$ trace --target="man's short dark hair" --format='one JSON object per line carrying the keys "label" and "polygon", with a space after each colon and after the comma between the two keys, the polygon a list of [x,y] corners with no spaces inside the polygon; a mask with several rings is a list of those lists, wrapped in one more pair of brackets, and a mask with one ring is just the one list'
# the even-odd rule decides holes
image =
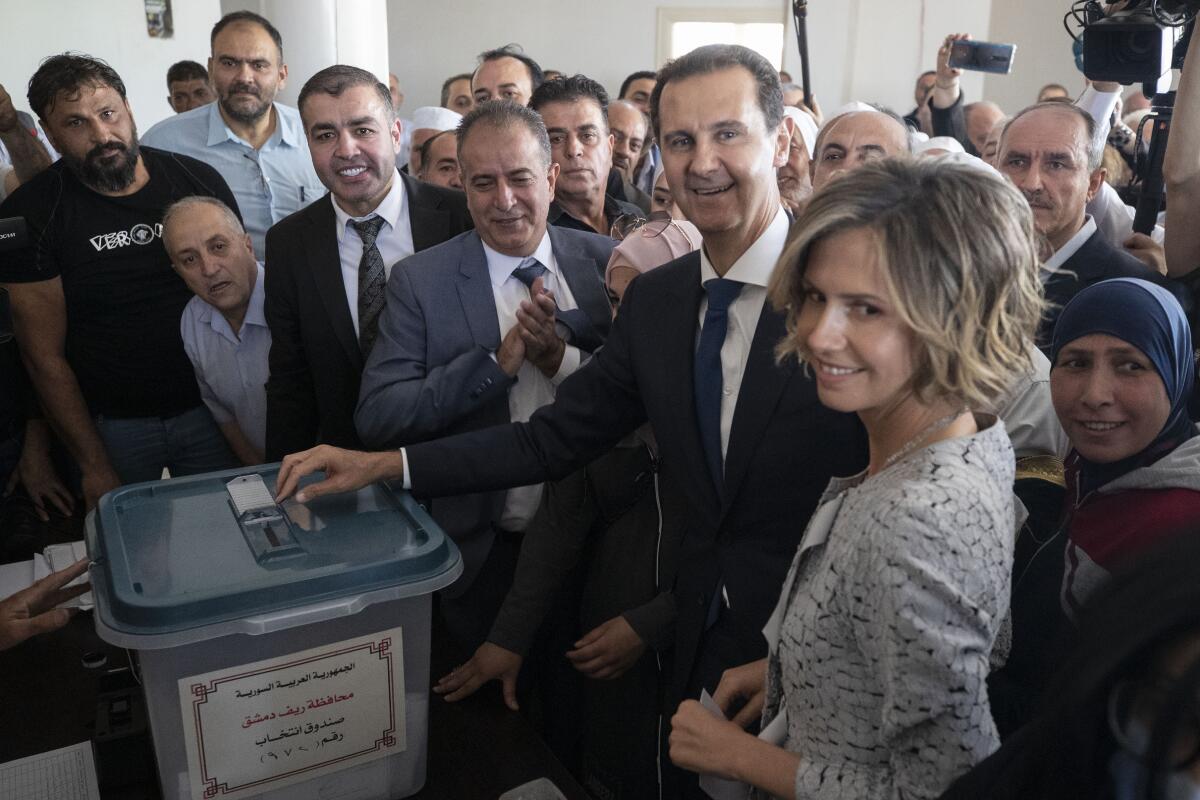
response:
{"label": "man's short dark hair", "polygon": [[539,112],[545,106],[551,103],[562,102],[567,103],[582,99],[593,100],[599,107],[607,131],[608,125],[608,108],[609,100],[607,92],[601,84],[581,74],[577,74],[572,76],[545,82],[533,92],[529,102],[529,108]]}
{"label": "man's short dark hair", "polygon": [[429,155],[432,150],[432,144],[442,137],[455,134],[454,130],[445,130],[437,133],[425,141],[418,149],[419,154],[418,177],[423,174],[429,168]]}
{"label": "man's short dark hair", "polygon": [[303,116],[304,103],[312,94],[322,94],[338,97],[347,89],[358,86],[368,86],[373,88],[386,109],[390,119],[395,119],[395,110],[393,106],[389,87],[380,82],[375,75],[361,68],[347,65],[333,65],[314,74],[303,86],[298,96],[297,107]]}
{"label": "man's short dark hair", "polygon": [[167,76],[168,89],[174,83],[195,80],[208,81],[209,77],[206,68],[197,62],[189,60],[184,60],[175,63],[168,69]]}
{"label": "man's short dark hair", "polygon": [[478,56],[478,65],[482,66],[486,62],[498,60],[504,58],[513,58],[523,63],[529,71],[531,86],[531,90],[536,90],[544,81],[544,72],[536,61],[524,53],[520,45],[516,44],[509,44],[502,47],[485,51]]}
{"label": "man's short dark hair", "polygon": [[490,100],[479,104],[463,118],[456,130],[457,144],[457,153],[461,163],[464,144],[471,130],[478,125],[486,125],[496,129],[503,129],[520,126],[528,130],[536,139],[543,157],[543,165],[547,167],[551,164],[551,148],[548,134],[541,116],[534,110],[510,100]]}
{"label": "man's short dark hair", "polygon": [[77,94],[83,87],[99,87],[106,86],[116,91],[122,99],[126,99],[126,87],[117,72],[105,61],[82,54],[64,53],[48,57],[43,60],[29,82],[27,90],[27,99],[33,112],[43,119],[47,118],[60,92],[69,95]]}
{"label": "man's short dark hair", "polygon": [[451,88],[454,82],[465,79],[469,82],[472,76],[469,72],[452,76],[444,81],[441,92],[441,107],[447,107],[450,100],[450,94]]}
{"label": "man's short dark hair", "polygon": [[210,37],[210,49],[219,35],[228,26],[240,23],[249,23],[258,25],[266,31],[276,45],[281,62],[283,54],[282,35],[265,17],[250,11],[236,11],[225,15],[216,23],[212,29]]}
{"label": "man's short dark hair", "polygon": [[654,81],[657,77],[657,73],[650,71],[637,71],[625,78],[620,88],[618,99],[625,99],[630,86],[636,81],[649,79]]}
{"label": "man's short dark hair", "polygon": [[778,72],[766,59],[754,51],[739,45],[715,44],[700,47],[666,64],[657,75],[657,82],[650,100],[650,112],[656,138],[660,136],[660,124],[659,111],[662,92],[671,81],[707,74],[739,66],[749,72],[757,84],[757,99],[768,131],[773,131],[781,122],[784,116],[781,84]]}

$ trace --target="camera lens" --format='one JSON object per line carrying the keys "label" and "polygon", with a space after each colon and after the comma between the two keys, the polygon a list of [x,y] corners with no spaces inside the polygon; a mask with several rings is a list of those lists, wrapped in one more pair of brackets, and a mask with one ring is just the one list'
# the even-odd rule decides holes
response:
{"label": "camera lens", "polygon": [[1140,61],[1152,54],[1161,43],[1160,37],[1151,32],[1139,31],[1131,34],[1122,40],[1117,57],[1123,61]]}

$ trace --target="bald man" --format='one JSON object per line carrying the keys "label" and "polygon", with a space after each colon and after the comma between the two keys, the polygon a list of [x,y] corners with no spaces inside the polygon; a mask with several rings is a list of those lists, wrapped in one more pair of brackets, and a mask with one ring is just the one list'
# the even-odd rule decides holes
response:
{"label": "bald man", "polygon": [[649,140],[649,119],[636,104],[627,100],[610,101],[607,112],[610,132],[613,138],[612,157],[612,167],[606,191],[618,199],[636,204],[647,216],[650,212],[651,197],[634,185],[635,172]]}
{"label": "bald man", "polygon": [[819,133],[814,149],[814,157],[810,165],[814,193],[844,172],[852,170],[878,159],[912,152],[907,125],[896,114],[879,111],[853,111],[833,118]]}
{"label": "bald man", "polygon": [[1005,114],[997,104],[989,101],[982,101],[964,105],[963,110],[966,131],[966,136],[975,152],[973,154],[981,156],[984,152],[989,135],[998,122],[1005,118]]}

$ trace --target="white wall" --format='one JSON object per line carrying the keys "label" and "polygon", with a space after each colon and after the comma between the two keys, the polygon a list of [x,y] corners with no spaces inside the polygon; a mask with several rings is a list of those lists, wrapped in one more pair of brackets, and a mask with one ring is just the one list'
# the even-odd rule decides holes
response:
{"label": "white wall", "polygon": [[[174,0],[174,38],[157,40],[146,35],[143,0],[61,0],[40,4],[3,0],[4,47],[0,48],[0,80],[23,106],[24,86],[42,58],[68,48],[106,58],[124,78],[139,126],[143,130],[171,113],[166,101],[165,72],[169,65],[186,57],[203,63],[209,54],[208,33],[220,14],[241,7],[265,12],[285,28],[285,52],[292,70],[284,99],[291,101],[311,72],[325,64],[308,64],[310,49],[301,45],[307,34],[333,38],[340,58],[382,73],[387,62],[401,78],[407,96],[403,113],[421,105],[437,105],[442,81],[451,74],[471,70],[478,52],[504,43],[519,42],[546,67],[590,74],[615,93],[627,72],[660,67],[655,61],[657,8],[662,7],[777,7],[789,23],[784,66],[799,80],[799,59],[790,25],[790,3],[786,0],[617,0],[587,4],[557,0],[310,0],[295,4],[279,0]],[[968,99],[991,98],[1011,112],[1031,102],[1044,82],[1063,82],[1075,92],[1082,82],[1071,61],[1069,41],[1061,26],[1066,0],[810,0],[808,27],[814,90],[827,111],[850,99],[882,102],[905,114],[910,108],[913,79],[920,71],[933,66],[937,47],[946,32],[969,31],[977,38],[1013,42],[1019,47],[1013,76],[968,75],[963,82]],[[305,13],[305,7],[327,8],[336,6],[332,32],[326,13]]]}
{"label": "white wall", "polygon": [[[799,81],[799,58],[791,26],[789,0],[608,0],[589,4],[549,0],[387,0],[391,69],[399,75],[406,93],[405,113],[420,105],[437,105],[442,81],[454,73],[471,71],[479,51],[516,41],[544,67],[589,74],[615,93],[628,72],[662,66],[655,62],[657,8],[662,7],[777,7],[789,21],[784,66]],[[906,114],[911,108],[915,76],[933,65],[938,44],[948,31],[970,31],[979,38],[987,36],[992,0],[810,0],[808,18],[810,57],[815,94],[827,111],[850,99],[883,102]],[[966,90],[975,97],[982,89],[982,79],[973,75],[966,80]]]}
{"label": "white wall", "polygon": [[[937,50],[948,33],[968,32],[978,39],[988,39],[991,0],[844,0],[840,5],[846,21],[839,20],[838,31],[855,30],[855,37],[841,37],[844,54],[843,81],[840,94],[843,101],[860,100],[888,105],[901,114],[908,113],[914,107],[913,92],[916,77],[922,72],[936,68]],[[983,90],[983,76],[967,72],[962,79],[963,92],[969,97],[978,98]]]}
{"label": "white wall", "polygon": [[283,41],[284,59],[289,71],[286,83],[277,96],[281,102],[294,105],[305,82],[318,71],[336,63],[358,66],[375,74],[383,83],[387,83],[388,63],[387,8],[384,0],[220,0],[221,12],[225,14],[240,10],[248,10],[264,16],[279,30]]}
{"label": "white wall", "polygon": [[0,81],[13,96],[18,109],[28,110],[25,96],[28,81],[44,57],[69,50],[85,53],[108,61],[123,79],[138,128],[143,131],[172,113],[167,101],[166,72],[170,65],[185,58],[205,63],[209,52],[209,32],[220,16],[220,0],[177,0],[173,3],[174,37],[165,39],[150,38],[147,33],[143,0],[57,0],[31,3],[3,0],[0,18]]}
{"label": "white wall", "polygon": [[1035,102],[1039,88],[1048,83],[1062,83],[1074,96],[1083,90],[1083,75],[1075,68],[1070,39],[1063,26],[1063,18],[1070,4],[1065,0],[1009,0],[992,8],[991,30],[995,41],[1014,43],[1018,46],[1012,74],[1008,76],[987,76],[987,99],[995,100],[1010,115]]}

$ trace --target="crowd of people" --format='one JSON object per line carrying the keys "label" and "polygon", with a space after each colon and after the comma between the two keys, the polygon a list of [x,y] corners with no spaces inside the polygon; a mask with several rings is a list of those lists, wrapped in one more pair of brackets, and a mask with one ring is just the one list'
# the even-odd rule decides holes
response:
{"label": "crowd of people", "polygon": [[[1200,45],[1193,44],[1182,74],[1164,169],[1168,203],[1152,233],[1135,233],[1131,193],[1146,99],[1115,84],[1089,81],[1078,97],[1051,83],[1023,110],[967,101],[945,39],[935,69],[918,76],[910,114],[856,101],[828,114],[754,51],[713,44],[625,80],[614,98],[593,78],[546,70],[516,45],[489,50],[442,86],[440,103],[401,119],[401,83],[333,64],[307,79],[293,108],[276,99],[287,71],[281,34],[261,15],[236,11],[213,26],[208,66],[180,61],[167,75],[172,116],[139,136],[120,76],[102,59],[71,53],[47,57],[27,83],[28,114],[0,87],[0,218],[23,217],[29,240],[0,254],[0,284],[10,297],[15,344],[0,345],[0,484],[35,517],[80,515],[123,484],[280,462],[275,492],[302,502],[387,479],[418,497],[462,552],[464,574],[436,600],[444,631],[470,656],[432,688],[453,703],[498,680],[505,704],[534,718],[553,749],[597,798],[706,797],[707,780],[738,781],[757,794],[801,798],[1192,797],[1200,784],[1200,575],[1193,529],[1200,521],[1191,276],[1199,265]],[[82,563],[0,603],[0,648],[61,625]]]}

